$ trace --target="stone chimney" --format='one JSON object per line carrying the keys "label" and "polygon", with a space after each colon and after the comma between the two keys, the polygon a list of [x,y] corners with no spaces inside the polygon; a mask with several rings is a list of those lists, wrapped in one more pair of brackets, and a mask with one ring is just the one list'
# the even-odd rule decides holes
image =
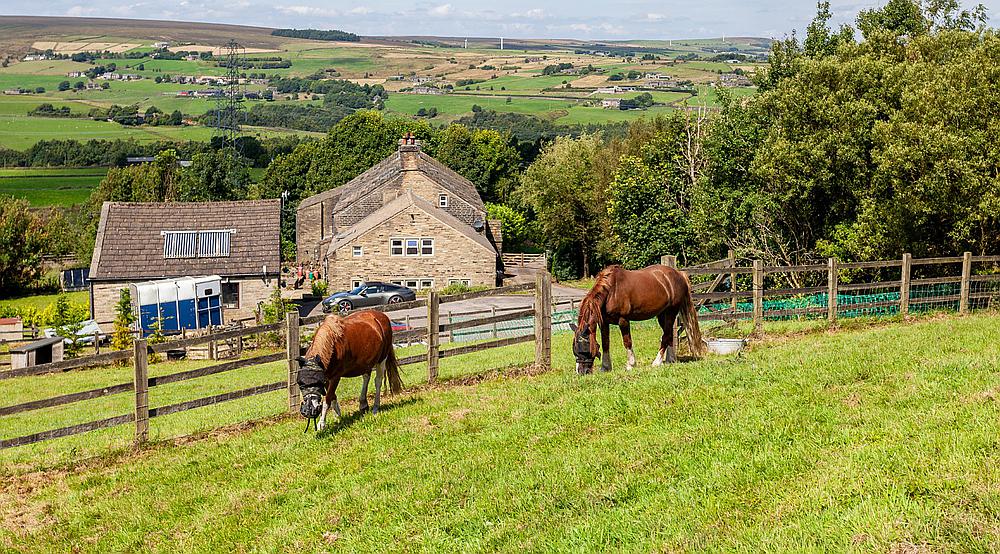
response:
{"label": "stone chimney", "polygon": [[412,133],[408,132],[399,141],[399,150],[402,163],[402,169],[405,171],[412,171],[417,169],[418,155],[421,150],[421,143]]}

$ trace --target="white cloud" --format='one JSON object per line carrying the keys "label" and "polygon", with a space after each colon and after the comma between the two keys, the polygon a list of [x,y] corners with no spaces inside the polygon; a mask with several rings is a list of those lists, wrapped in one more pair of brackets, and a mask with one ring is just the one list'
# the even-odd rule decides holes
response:
{"label": "white cloud", "polygon": [[452,14],[453,10],[451,4],[445,4],[434,7],[428,10],[428,14],[435,17],[446,17]]}
{"label": "white cloud", "polygon": [[646,21],[655,22],[662,21],[666,19],[666,15],[658,13],[647,13],[645,17]]}
{"label": "white cloud", "polygon": [[371,9],[365,6],[358,6],[351,9],[348,13],[352,15],[367,15],[373,12]]}
{"label": "white cloud", "polygon": [[518,18],[534,19],[538,20],[545,19],[547,15],[544,9],[538,8],[533,8],[535,9],[530,9],[524,12],[516,12],[511,14],[511,17]]}
{"label": "white cloud", "polygon": [[316,8],[312,6],[298,5],[285,6],[279,5],[274,8],[282,13],[291,15],[308,16],[334,17],[340,14],[335,10],[331,9]]}

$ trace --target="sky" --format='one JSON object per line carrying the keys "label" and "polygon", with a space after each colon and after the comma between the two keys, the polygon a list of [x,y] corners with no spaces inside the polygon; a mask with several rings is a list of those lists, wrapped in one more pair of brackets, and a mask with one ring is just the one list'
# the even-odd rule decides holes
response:
{"label": "sky", "polygon": [[[738,0],[548,0],[544,2],[520,0],[381,0],[364,2],[360,0],[50,0],[4,0],[0,13],[7,15],[36,15],[114,17],[227,23],[279,27],[338,29],[365,35],[415,35],[523,38],[632,39],[673,39],[729,36],[782,37],[794,30],[802,32],[816,12],[815,0],[757,0],[750,2]],[[852,22],[859,11],[882,4],[886,0],[830,0],[835,23]],[[993,27],[1000,23],[1000,0],[985,1]]]}

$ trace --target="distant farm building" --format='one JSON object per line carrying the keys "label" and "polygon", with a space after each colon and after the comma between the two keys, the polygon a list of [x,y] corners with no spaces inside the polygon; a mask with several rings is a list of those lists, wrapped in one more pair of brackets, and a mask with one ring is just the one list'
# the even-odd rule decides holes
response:
{"label": "distant farm building", "polygon": [[416,288],[441,288],[453,283],[496,285],[502,244],[499,222],[487,221],[485,207],[474,184],[421,151],[420,142],[408,137],[401,141],[398,151],[346,184],[302,200],[297,213],[297,252],[300,262],[320,262],[333,289],[346,289],[366,281],[385,281]]}
{"label": "distant farm building", "polygon": [[280,200],[261,200],[257,201],[149,203],[104,202],[102,209],[89,276],[92,317],[105,326],[112,321],[120,290],[141,282],[169,278],[215,275],[221,277],[221,300],[225,320],[250,317],[276,286],[280,271]]}
{"label": "distant farm building", "polygon": [[601,103],[602,108],[609,109],[620,109],[622,100],[621,98],[608,98],[602,100]]}

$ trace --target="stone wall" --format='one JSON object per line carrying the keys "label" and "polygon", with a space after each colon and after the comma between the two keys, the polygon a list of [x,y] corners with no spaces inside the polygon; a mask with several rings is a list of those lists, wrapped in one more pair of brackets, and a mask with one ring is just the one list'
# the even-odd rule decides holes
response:
{"label": "stone wall", "polygon": [[[439,289],[448,285],[450,279],[467,279],[474,285],[495,286],[497,252],[478,243],[416,207],[412,205],[353,241],[342,246],[328,261],[328,274],[331,290],[344,290],[350,288],[353,279],[388,282],[404,279],[433,279],[435,288]],[[434,254],[430,256],[392,256],[390,252],[390,239],[406,237],[425,238],[434,238]],[[362,257],[353,257],[353,246],[362,246]]]}

